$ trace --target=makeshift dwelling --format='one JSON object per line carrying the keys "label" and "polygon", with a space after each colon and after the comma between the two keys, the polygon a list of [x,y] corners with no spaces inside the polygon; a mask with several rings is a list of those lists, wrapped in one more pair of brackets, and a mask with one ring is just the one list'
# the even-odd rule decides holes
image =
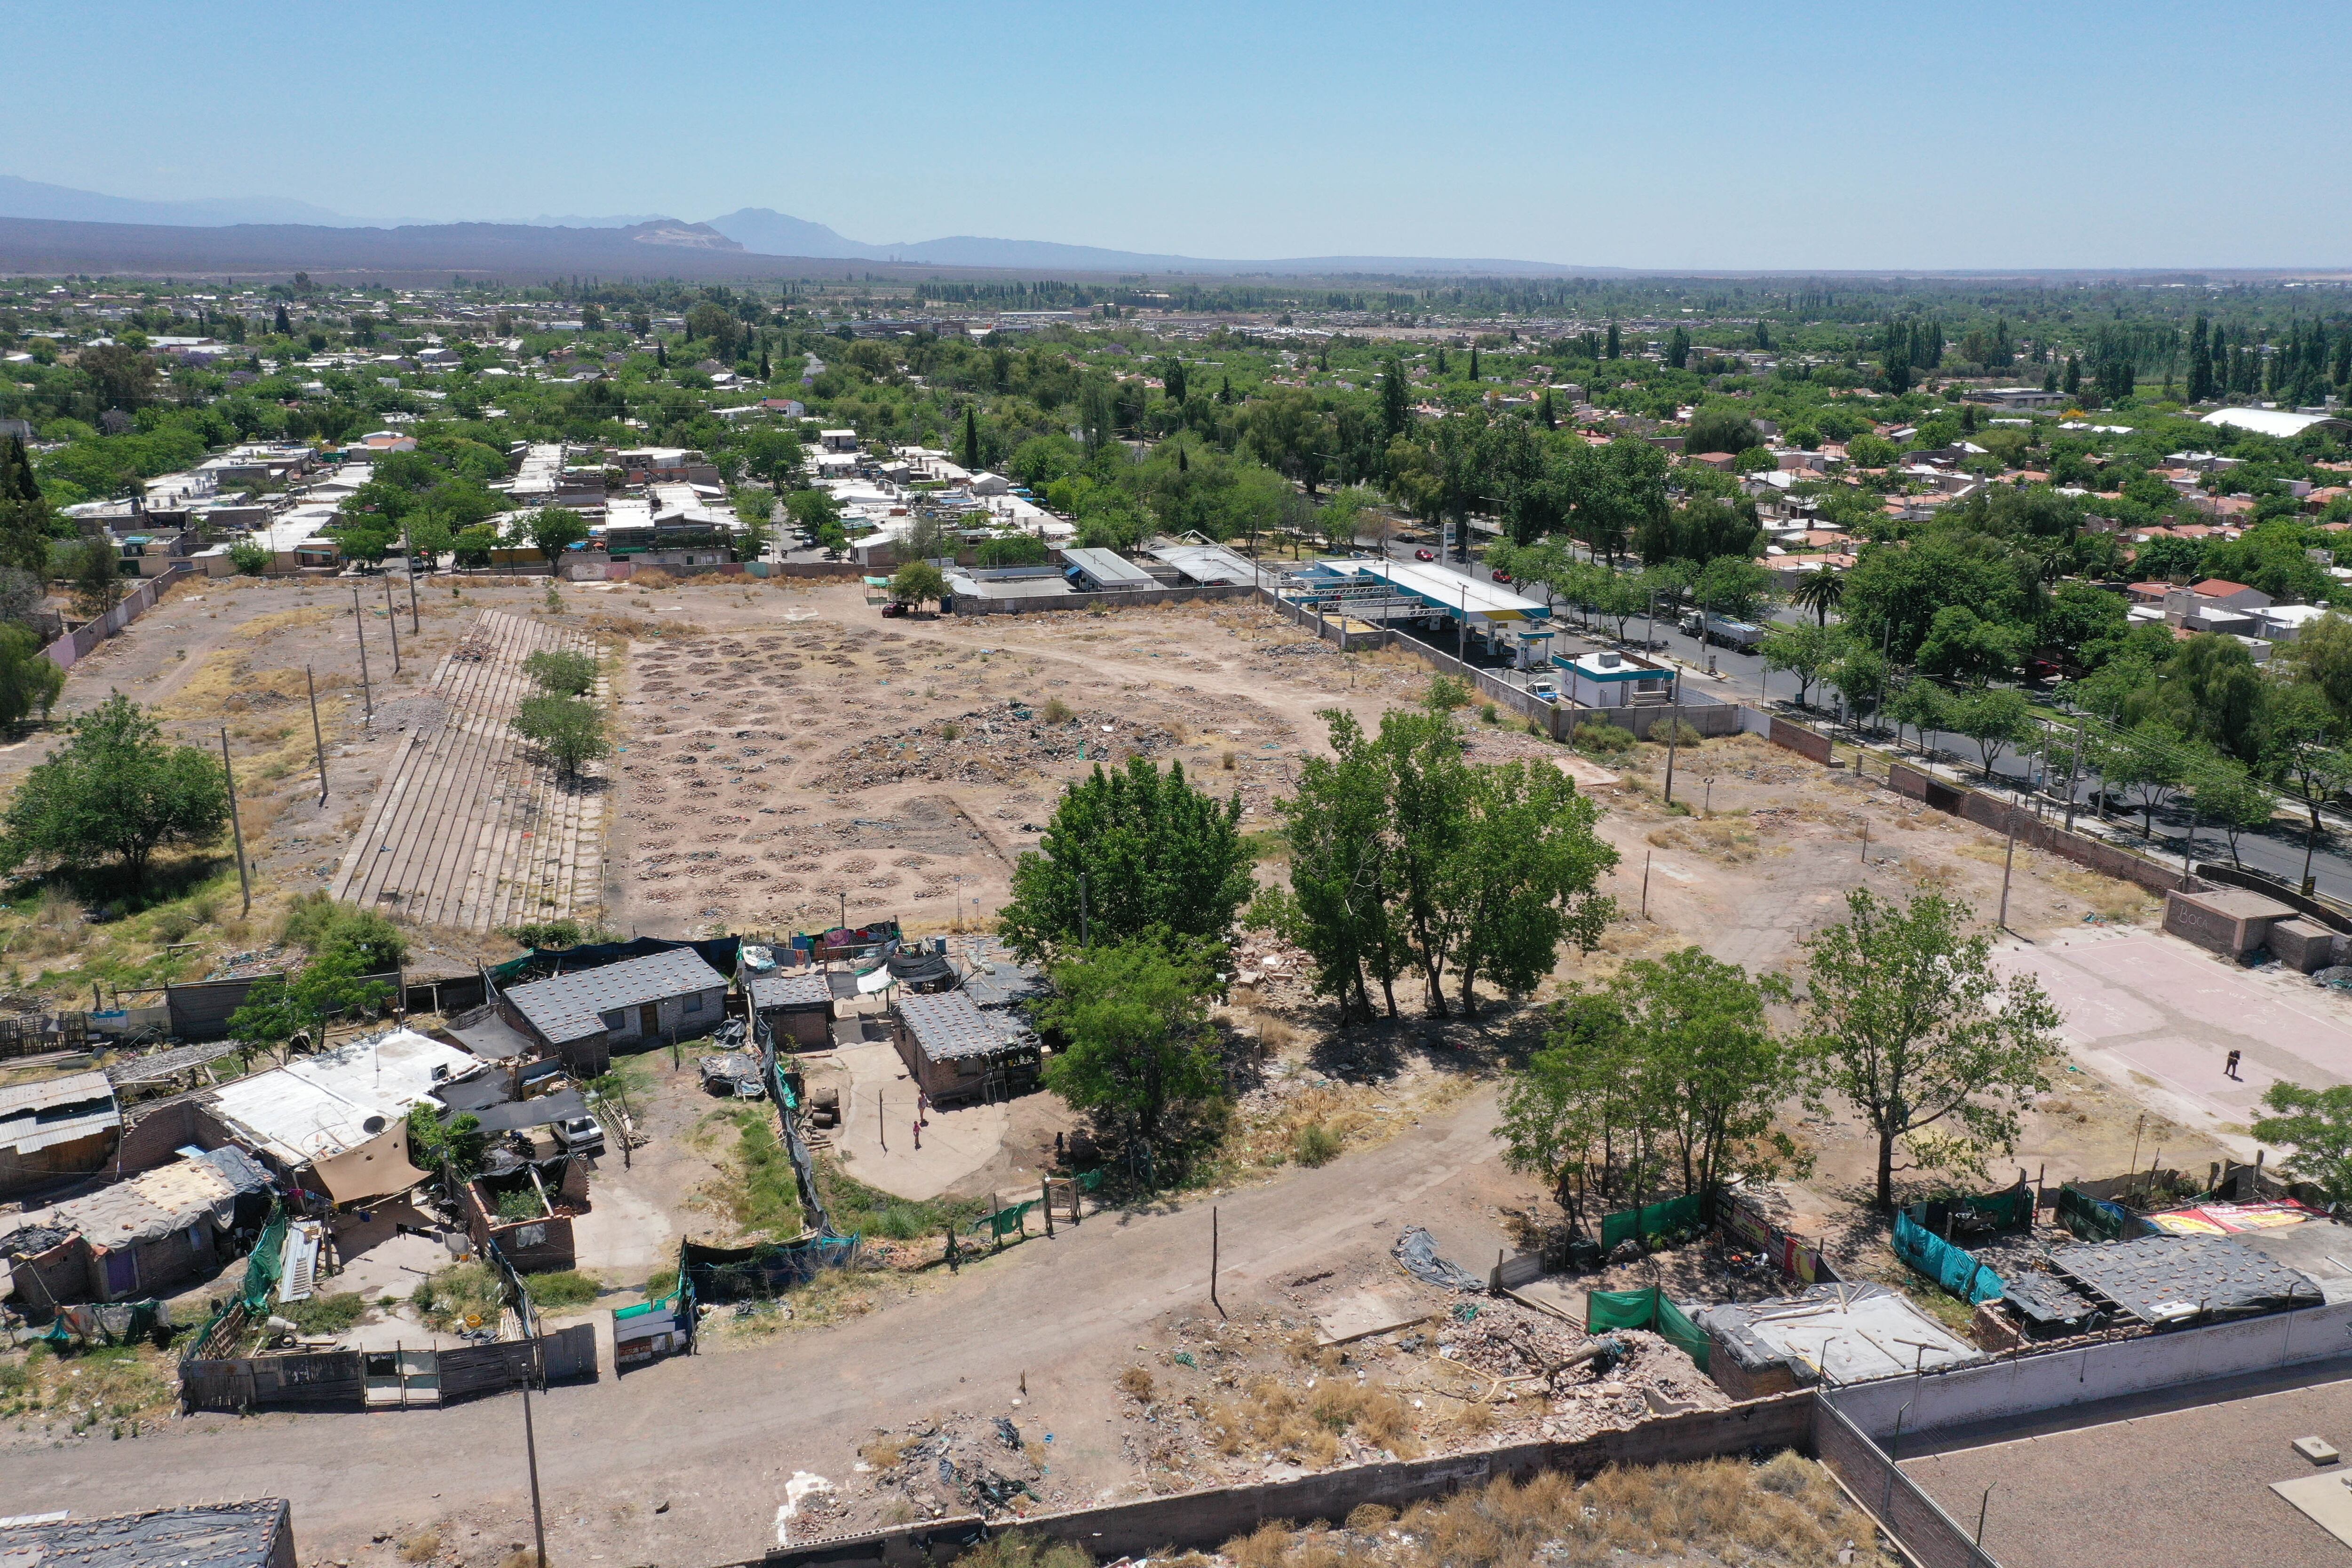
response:
{"label": "makeshift dwelling", "polygon": [[289,1503],[279,1498],[249,1501],[201,1504],[99,1518],[74,1517],[68,1510],[0,1520],[0,1564],[18,1568],[296,1568],[297,1556]]}
{"label": "makeshift dwelling", "polygon": [[1033,1089],[1039,1079],[1041,1052],[1035,1037],[1011,1014],[981,1010],[965,992],[959,990],[932,994],[900,994],[890,1009],[894,1041],[909,1074],[935,1105],[972,1099],[994,1099]]}
{"label": "makeshift dwelling", "polygon": [[510,986],[501,993],[500,1016],[584,1077],[605,1072],[614,1047],[634,1045],[648,1047],[666,1041],[708,1035],[724,1017],[727,981],[692,947],[679,947]]}
{"label": "makeshift dwelling", "polygon": [[1706,1306],[1688,1314],[1711,1342],[1707,1369],[1717,1384],[1736,1398],[1746,1399],[1819,1384],[1839,1384],[1922,1370],[1935,1370],[1982,1359],[1982,1351],[1952,1334],[1898,1292],[1874,1283],[1821,1284],[1792,1298]]}
{"label": "makeshift dwelling", "polygon": [[432,1101],[435,1089],[484,1068],[484,1064],[467,1052],[403,1026],[223,1086],[210,1095],[206,1110],[223,1135],[253,1151],[292,1184],[322,1194],[338,1206],[404,1192],[425,1178],[409,1159],[405,1118],[412,1106]]}
{"label": "makeshift dwelling", "polygon": [[179,1161],[28,1215],[28,1222],[0,1241],[0,1254],[8,1255],[14,1297],[23,1309],[45,1314],[70,1302],[113,1301],[158,1294],[237,1258],[268,1217],[268,1173],[237,1147],[224,1147]]}
{"label": "makeshift dwelling", "polygon": [[835,1002],[826,973],[812,968],[745,973],[745,994],[751,1010],[769,1027],[780,1047],[800,1047],[822,1048],[831,1045],[829,1027]]}
{"label": "makeshift dwelling", "polygon": [[0,1089],[0,1194],[33,1187],[61,1177],[88,1174],[103,1167],[119,1144],[122,1121],[110,1082],[103,1072],[85,1072]]}
{"label": "makeshift dwelling", "polygon": [[2053,1248],[2048,1257],[2052,1271],[2110,1321],[2126,1318],[2154,1327],[2182,1325],[2217,1319],[2256,1315],[2323,1302],[2323,1287],[2305,1274],[2266,1255],[2242,1236],[2156,1235],[2123,1241]]}

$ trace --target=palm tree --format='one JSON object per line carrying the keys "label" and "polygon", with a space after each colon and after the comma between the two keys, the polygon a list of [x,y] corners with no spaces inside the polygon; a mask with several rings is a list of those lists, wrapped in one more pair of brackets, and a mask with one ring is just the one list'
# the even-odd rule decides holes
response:
{"label": "palm tree", "polygon": [[1825,628],[1827,615],[1841,604],[1846,588],[1844,576],[1829,566],[1822,566],[1801,581],[1790,595],[1792,604],[1816,610],[1818,624]]}

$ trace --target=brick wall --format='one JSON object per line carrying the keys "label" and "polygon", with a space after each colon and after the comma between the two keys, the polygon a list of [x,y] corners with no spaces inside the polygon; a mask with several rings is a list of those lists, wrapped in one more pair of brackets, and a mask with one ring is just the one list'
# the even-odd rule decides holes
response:
{"label": "brick wall", "polygon": [[[1548,1470],[1589,1477],[1607,1467],[1687,1462],[1746,1450],[1811,1447],[1813,1392],[1807,1390],[1733,1407],[1662,1417],[1575,1443],[1528,1443],[1430,1459],[1346,1468],[1289,1482],[1211,1489],[1100,1508],[1031,1516],[1019,1528],[1081,1546],[1101,1561],[1164,1548],[1211,1550],[1270,1521],[1342,1520],[1355,1508],[1367,1502],[1396,1507],[1509,1476],[1522,1480]],[[950,1520],[777,1549],[760,1561],[769,1567],[950,1563],[983,1527],[979,1520]]]}
{"label": "brick wall", "polygon": [[1832,745],[1829,738],[1777,716],[1772,716],[1767,738],[1773,743],[1796,752],[1824,765],[1832,760]]}

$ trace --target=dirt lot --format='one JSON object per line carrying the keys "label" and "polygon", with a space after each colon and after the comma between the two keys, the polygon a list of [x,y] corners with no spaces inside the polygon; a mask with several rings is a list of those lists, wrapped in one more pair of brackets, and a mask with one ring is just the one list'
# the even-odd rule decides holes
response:
{"label": "dirt lot", "polygon": [[[936,1504],[882,1450],[963,1463],[997,1445],[992,1475],[1030,1485],[1020,1506],[1112,1497],[1635,1414],[1642,1392],[1499,1399],[1511,1352],[1431,1324],[1333,1351],[1293,1348],[1313,1325],[1361,1296],[1422,1298],[1388,1254],[1407,1224],[1477,1273],[1558,1213],[1542,1192],[1501,1166],[1491,1133],[1497,1066],[1541,1039],[1543,1001],[1634,957],[1691,943],[1754,969],[1789,969],[1853,886],[1899,897],[1924,882],[1964,897],[1989,921],[2000,901],[2003,845],[1986,832],[1748,737],[1683,749],[1670,812],[1654,746],[1584,769],[1622,860],[1610,884],[1622,912],[1595,954],[1570,956],[1537,995],[1430,1028],[1408,983],[1402,1020],[1340,1033],[1301,980],[1298,956],[1253,934],[1223,1025],[1250,1049],[1235,1131],[1188,1194],[1109,1212],[963,1269],[872,1276],[799,1318],[718,1322],[702,1356],[550,1395],[540,1431],[558,1555],[679,1563],[756,1552],[796,1470],[830,1478],[801,1517],[814,1529]],[[1255,825],[1324,733],[1316,710],[1342,705],[1369,721],[1426,688],[1426,669],[1407,657],[1339,656],[1260,609],[1222,605],[1089,615],[883,622],[853,587],[564,590],[565,620],[624,642],[605,918],[622,931],[777,930],[895,914],[920,932],[973,924],[1003,901],[1009,868],[1079,771],[1136,751],[1238,789]],[[131,1462],[105,1442],[11,1457],[72,1507],[217,1493],[242,1478],[294,1494],[307,1550],[389,1565],[404,1541],[436,1532],[432,1562],[492,1563],[522,1538],[510,1410],[496,1402],[364,1423],[340,1415],[177,1422]],[[231,721],[273,811],[261,848],[273,889],[315,885],[342,849],[375,763],[346,685],[324,693],[336,797],[320,814],[297,764],[309,714],[260,679],[312,661],[323,681],[357,662],[326,590],[209,584],[184,591],[68,687],[84,702],[111,679],[194,725]],[[1986,1180],[2116,1173],[2144,1138],[2195,1170],[2221,1148],[2136,1100],[2146,1086],[2081,1070],[2029,1117],[2018,1154]],[[740,1151],[713,1109],[687,1091],[661,1094],[625,1185],[656,1217],[706,1235],[740,1223]],[[1787,1226],[1827,1238],[1840,1259],[1888,1258],[1856,1206],[1870,1152],[1847,1122],[1792,1121],[1814,1170],[1764,1194]],[[2008,921],[2022,942],[2152,925],[2145,894],[2020,847]],[[1030,1181],[1066,1122],[1039,1096],[1010,1118],[1003,1152],[957,1193]],[[1579,1283],[1739,1289],[1703,1247]],[[1564,753],[1469,710],[1459,717],[1482,756]],[[1222,1214],[1226,1322],[1204,1314],[1209,1205]],[[543,589],[466,590],[464,602],[543,612]],[[1301,1162],[1300,1132],[1319,1124],[1342,1148],[1330,1163]],[[426,619],[423,652],[457,635],[454,606]],[[1335,1380],[1348,1408],[1318,1413],[1307,1378]],[[398,1495],[348,1483],[399,1468]],[[2307,1006],[2352,1018],[2331,994]]]}

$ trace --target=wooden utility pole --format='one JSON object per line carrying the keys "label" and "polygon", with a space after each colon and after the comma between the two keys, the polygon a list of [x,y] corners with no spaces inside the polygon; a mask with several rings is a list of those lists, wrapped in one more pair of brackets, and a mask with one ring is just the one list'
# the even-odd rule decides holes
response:
{"label": "wooden utility pole", "polygon": [[354,625],[362,668],[365,714],[365,722],[373,724],[372,687],[369,677],[362,624],[360,590],[354,586]]}
{"label": "wooden utility pole", "polygon": [[413,535],[413,526],[404,522],[404,548],[407,561],[406,574],[411,595],[413,636],[419,635],[420,627],[416,584],[416,565]]}
{"label": "wooden utility pole", "polygon": [[402,662],[397,638],[396,619],[396,607],[390,590],[388,574],[383,580],[386,595],[388,629],[391,639],[395,678],[401,673]]}
{"label": "wooden utility pole", "polygon": [[[539,1478],[536,1464],[535,1439],[530,1398],[530,1378],[527,1373],[522,1384],[522,1392],[527,1455],[531,1491],[538,1568],[547,1568],[542,1510]],[[535,1340],[533,1344],[534,1361],[543,1352]]]}
{"label": "wooden utility pole", "polygon": [[2008,822],[2008,838],[2005,851],[2003,879],[1998,924],[2003,930],[2008,930],[2007,914],[2016,838],[2015,809],[2012,805]]}
{"label": "wooden utility pole", "polygon": [[1213,1205],[1212,1215],[1212,1271],[1210,1294],[1212,1302],[1223,1319],[1226,1315],[1218,1298],[1218,1280],[1220,1241],[1218,1210]]}
{"label": "wooden utility pole", "polygon": [[1673,803],[1673,791],[1677,743],[1680,728],[1679,676],[1675,683],[1676,697],[1672,708],[1667,765],[1664,778],[1664,803],[1670,807]]}
{"label": "wooden utility pole", "polygon": [[323,742],[315,693],[315,685],[310,666],[305,665],[306,686],[314,731],[314,743],[320,785],[320,805],[324,806],[329,797],[327,773],[323,753]]}
{"label": "wooden utility pole", "polygon": [[250,894],[249,871],[239,821],[235,783],[226,730],[224,726],[220,731],[220,737],[234,841],[243,896],[243,913],[250,914]]}

